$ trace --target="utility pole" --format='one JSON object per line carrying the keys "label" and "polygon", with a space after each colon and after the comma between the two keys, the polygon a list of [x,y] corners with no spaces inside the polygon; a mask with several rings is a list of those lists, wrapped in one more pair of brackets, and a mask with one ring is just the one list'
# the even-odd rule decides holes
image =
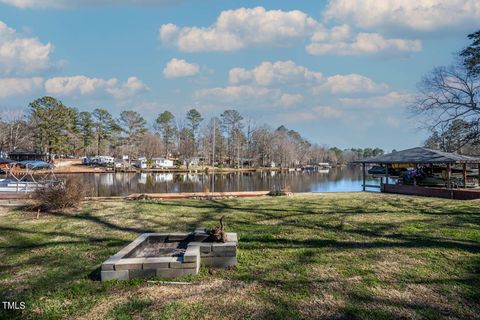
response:
{"label": "utility pole", "polygon": [[213,129],[212,148],[212,168],[213,166],[212,173],[212,192],[214,192],[215,187],[214,182],[215,184],[215,149],[216,131],[216,120],[217,119],[213,118]]}

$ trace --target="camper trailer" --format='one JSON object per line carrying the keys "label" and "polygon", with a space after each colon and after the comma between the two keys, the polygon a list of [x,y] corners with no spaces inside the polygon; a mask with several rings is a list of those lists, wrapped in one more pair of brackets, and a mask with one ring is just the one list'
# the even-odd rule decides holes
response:
{"label": "camper trailer", "polygon": [[114,161],[114,157],[108,156],[96,156],[94,157],[83,157],[82,160],[82,164],[87,165],[91,165],[106,166],[113,165]]}
{"label": "camper trailer", "polygon": [[97,159],[97,164],[102,166],[113,165],[115,159],[113,158],[115,157],[107,156],[98,156]]}

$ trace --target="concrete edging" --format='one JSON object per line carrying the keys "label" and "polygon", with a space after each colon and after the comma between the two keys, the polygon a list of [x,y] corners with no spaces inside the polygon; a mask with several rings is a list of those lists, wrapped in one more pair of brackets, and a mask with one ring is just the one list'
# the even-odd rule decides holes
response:
{"label": "concrete edging", "polygon": [[[219,267],[223,268],[233,266],[237,264],[236,256],[238,244],[238,238],[236,233],[227,233],[227,237],[228,241],[224,243],[203,242],[208,236],[204,228],[188,233],[145,233],[141,235],[117,253],[108,258],[101,266],[101,277],[102,281],[114,280],[128,280],[134,278],[155,277],[153,276],[166,277],[175,277],[187,275],[197,275],[201,265],[206,266]],[[182,241],[190,239],[194,240],[189,242],[183,256],[173,257],[168,256],[162,257],[145,257],[147,258],[128,257],[135,250],[146,243],[150,237],[161,237],[166,240],[175,241]]]}

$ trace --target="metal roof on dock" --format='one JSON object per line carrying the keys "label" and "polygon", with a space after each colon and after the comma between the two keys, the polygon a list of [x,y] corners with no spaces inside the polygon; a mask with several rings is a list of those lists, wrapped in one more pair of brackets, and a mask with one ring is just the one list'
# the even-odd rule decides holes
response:
{"label": "metal roof on dock", "polygon": [[413,148],[394,152],[376,157],[354,161],[354,163],[386,164],[395,163],[410,163],[423,164],[438,163],[447,164],[480,163],[480,158],[439,151],[421,147]]}

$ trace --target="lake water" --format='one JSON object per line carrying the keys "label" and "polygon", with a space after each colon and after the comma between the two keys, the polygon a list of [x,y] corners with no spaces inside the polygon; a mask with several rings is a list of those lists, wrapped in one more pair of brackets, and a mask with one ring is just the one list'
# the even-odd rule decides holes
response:
{"label": "lake water", "polygon": [[[151,173],[90,173],[70,175],[56,175],[60,178],[70,177],[78,180],[78,182],[87,185],[91,196],[124,196],[134,193],[163,193],[196,192],[214,191],[219,192],[242,191],[262,191],[287,189],[293,192],[350,192],[362,190],[362,178],[361,167],[342,167],[318,172],[250,172],[215,174],[215,185],[213,191],[212,184],[213,175],[197,174]],[[379,180],[368,177],[367,184],[379,185]],[[371,191],[379,191],[375,189]]]}

